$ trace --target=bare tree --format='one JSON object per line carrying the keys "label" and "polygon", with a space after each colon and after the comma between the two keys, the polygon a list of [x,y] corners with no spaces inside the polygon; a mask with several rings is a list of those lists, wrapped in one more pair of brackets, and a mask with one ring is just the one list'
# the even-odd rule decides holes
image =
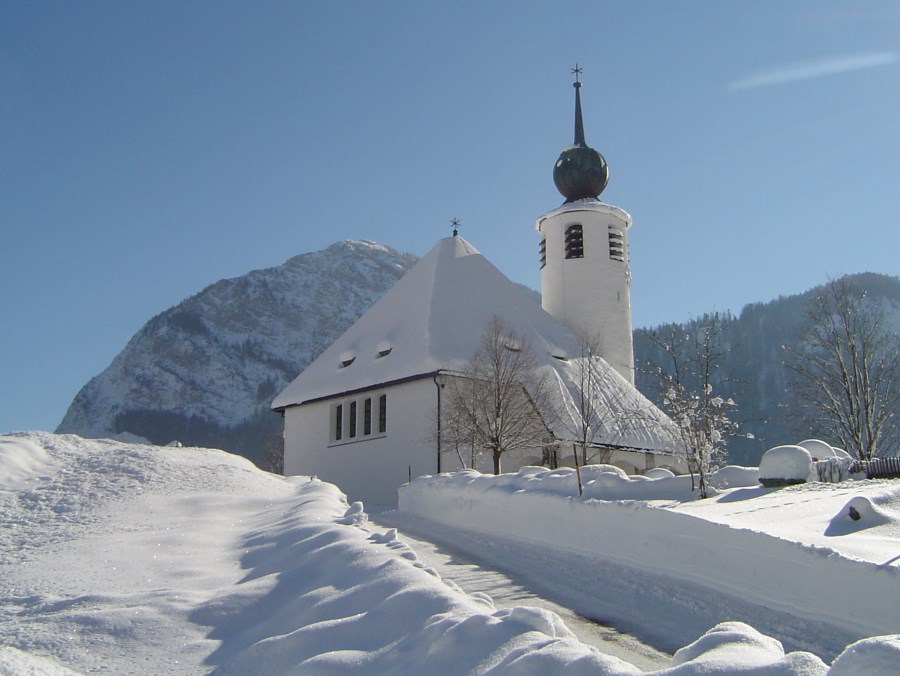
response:
{"label": "bare tree", "polygon": [[[666,363],[650,366],[661,395],[663,408],[675,425],[670,428],[677,437],[673,440],[683,454],[692,478],[692,490],[698,487],[702,498],[707,497],[707,478],[724,452],[726,439],[737,434],[737,424],[729,417],[736,404],[730,398],[726,400],[714,393],[714,381],[719,364],[726,352],[720,344],[720,333],[717,323],[701,328],[695,333],[687,333],[674,326],[668,334],[654,333],[653,340],[665,356]],[[694,484],[695,473],[698,481]]]}
{"label": "bare tree", "polygon": [[[579,353],[578,358],[573,361],[572,374],[575,386],[573,398],[576,411],[575,434],[578,445],[581,449],[581,465],[585,465],[600,452],[595,452],[589,459],[588,450],[602,429],[605,422],[602,411],[596,404],[599,397],[602,365],[600,361],[601,347],[601,339],[584,328],[577,333]],[[578,463],[578,448],[574,453],[577,469]]]}
{"label": "bare tree", "polygon": [[512,450],[541,449],[550,435],[544,416],[550,411],[548,389],[537,368],[537,364],[528,341],[517,335],[496,316],[482,335],[479,347],[463,367],[458,377],[450,378],[445,417],[453,423],[445,426],[458,448],[468,445],[474,461],[475,454],[482,449],[491,455],[494,474],[500,474],[502,456]]}
{"label": "bare tree", "polygon": [[883,309],[867,299],[865,293],[842,278],[830,281],[808,304],[806,324],[796,345],[784,347],[790,355],[787,365],[794,373],[793,387],[803,404],[801,416],[813,429],[822,431],[862,460],[897,453],[900,432],[900,336],[886,327]]}

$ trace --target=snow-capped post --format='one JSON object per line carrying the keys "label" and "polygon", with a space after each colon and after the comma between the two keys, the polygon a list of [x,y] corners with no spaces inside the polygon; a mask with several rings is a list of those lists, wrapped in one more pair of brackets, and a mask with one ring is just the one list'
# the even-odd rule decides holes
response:
{"label": "snow-capped post", "polygon": [[900,334],[887,327],[883,309],[867,299],[864,292],[842,278],[829,281],[812,299],[807,307],[806,323],[796,343],[784,347],[788,354],[786,365],[795,374],[792,385],[802,404],[801,415],[813,433],[827,435],[860,460],[869,460],[896,449],[900,443]]}

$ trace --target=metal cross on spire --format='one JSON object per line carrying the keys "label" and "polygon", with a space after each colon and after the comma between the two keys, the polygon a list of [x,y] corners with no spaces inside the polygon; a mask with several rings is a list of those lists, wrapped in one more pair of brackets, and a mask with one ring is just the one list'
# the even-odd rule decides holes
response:
{"label": "metal cross on spire", "polygon": [[580,66],[576,63],[574,68],[571,69],[571,73],[575,75],[575,81],[576,79],[575,86],[580,85],[579,77],[583,70]]}
{"label": "metal cross on spire", "polygon": [[459,219],[454,217],[451,221],[451,225],[453,225],[453,236],[456,237],[458,236],[458,228],[460,224],[460,220]]}

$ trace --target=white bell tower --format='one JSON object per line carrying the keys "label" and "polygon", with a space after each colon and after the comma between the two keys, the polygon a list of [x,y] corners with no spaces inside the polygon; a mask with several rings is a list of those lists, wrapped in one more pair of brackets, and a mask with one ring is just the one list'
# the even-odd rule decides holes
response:
{"label": "white bell tower", "polygon": [[554,169],[554,182],[566,200],[563,205],[541,216],[535,224],[540,237],[542,306],[546,311],[565,324],[575,333],[597,341],[601,356],[629,382],[634,384],[634,364],[630,299],[630,273],[627,234],[632,222],[631,216],[620,208],[601,202],[598,198],[608,182],[608,167],[602,155],[585,144],[578,77],[582,70],[576,64],[574,85],[576,92],[575,131],[574,144],[563,149]]}

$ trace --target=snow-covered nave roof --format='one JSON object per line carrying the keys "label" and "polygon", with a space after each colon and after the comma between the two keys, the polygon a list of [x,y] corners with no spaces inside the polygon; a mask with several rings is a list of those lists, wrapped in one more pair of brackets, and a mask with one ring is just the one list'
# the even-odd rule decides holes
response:
{"label": "snow-covered nave roof", "polygon": [[[278,410],[390,383],[431,375],[440,370],[458,372],[477,349],[482,335],[495,316],[520,337],[530,342],[539,366],[549,373],[560,410],[565,411],[561,429],[553,430],[559,438],[571,438],[572,403],[574,356],[579,354],[578,342],[572,332],[540,307],[525,290],[513,283],[462,237],[457,236],[441,239],[417,264],[273,400],[272,408]],[[657,420],[666,420],[658,410],[612,368],[600,359],[601,367],[595,371],[603,386],[595,389],[603,394],[595,404],[606,412],[599,417],[610,426],[596,440],[617,445],[663,450],[671,447],[670,437],[659,430]],[[627,431],[619,428],[611,421],[627,411],[632,414],[638,408],[649,413],[638,416],[645,422]]]}

